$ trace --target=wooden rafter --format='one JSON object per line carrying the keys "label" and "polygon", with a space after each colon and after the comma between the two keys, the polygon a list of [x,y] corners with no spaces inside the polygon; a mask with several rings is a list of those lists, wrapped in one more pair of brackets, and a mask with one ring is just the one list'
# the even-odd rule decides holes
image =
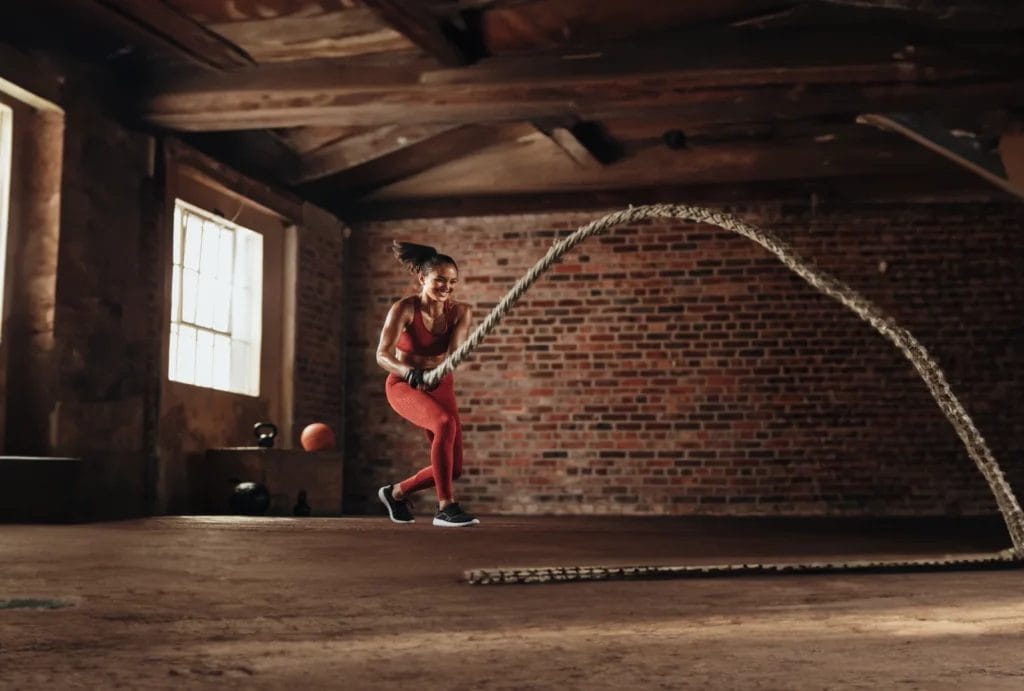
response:
{"label": "wooden rafter", "polygon": [[985,15],[995,18],[1006,16],[1012,4],[1001,0],[951,0],[943,2],[932,0],[818,0],[827,4],[879,10],[909,12],[944,19],[954,19],[967,15]]}
{"label": "wooden rafter", "polygon": [[[382,184],[461,157],[498,143],[530,135],[545,136],[578,166],[600,168],[603,164],[568,127],[557,126],[541,130],[525,122],[498,127],[462,127],[447,125],[385,126],[340,139],[303,155],[296,169],[297,173],[287,180],[291,184],[301,184],[350,171],[347,178],[361,188]],[[377,160],[373,166],[364,165]]]}
{"label": "wooden rafter", "polygon": [[961,80],[937,80],[924,83],[823,84],[810,91],[790,84],[712,89],[692,88],[690,77],[637,75],[638,80],[646,78],[646,86],[621,85],[603,89],[587,88],[585,83],[559,90],[544,87],[541,79],[533,86],[494,84],[471,90],[439,86],[351,89],[262,90],[254,92],[225,85],[223,93],[165,93],[147,101],[141,116],[152,124],[178,130],[209,131],[321,125],[340,126],[377,126],[382,122],[410,125],[436,123],[493,123],[541,119],[560,116],[589,120],[646,115],[675,117],[687,124],[776,120],[884,110],[911,111],[932,108],[936,102],[955,109],[1020,107],[1024,98],[1024,78],[987,79],[968,82]]}
{"label": "wooden rafter", "polygon": [[313,186],[322,189],[325,182],[332,189],[344,189],[351,197],[357,197],[368,191],[412,176],[444,163],[460,158],[503,142],[537,134],[536,128],[526,123],[513,123],[501,125],[470,125],[445,130],[416,142],[343,171]]}
{"label": "wooden rafter", "polygon": [[488,195],[499,180],[502,191],[513,194],[543,193],[549,189],[600,190],[640,188],[670,183],[680,185],[700,183],[733,184],[758,181],[878,174],[910,174],[934,167],[932,153],[868,129],[849,124],[781,140],[715,143],[674,150],[662,144],[653,144],[636,150],[613,165],[583,168],[568,158],[562,149],[538,134],[461,157],[371,191],[366,198],[379,201],[440,195],[452,197]]}
{"label": "wooden rafter", "polygon": [[246,173],[267,180],[286,180],[294,177],[301,168],[299,156],[273,131],[266,130],[236,131],[214,135],[208,134],[191,135],[185,141],[221,160],[231,161],[234,166]]}
{"label": "wooden rafter", "polygon": [[904,35],[874,31],[869,38],[860,30],[826,37],[789,32],[743,39],[731,33],[732,39],[708,45],[708,37],[694,37],[692,42],[608,48],[584,58],[553,55],[539,57],[491,59],[457,70],[434,70],[417,74],[385,68],[344,69],[304,63],[248,70],[236,74],[188,76],[163,82],[142,107],[144,120],[173,129],[206,131],[316,125],[377,127],[382,124],[487,123],[558,118],[590,120],[641,114],[672,113],[695,122],[760,120],[882,110],[917,110],[935,103],[1007,106],[1023,100],[1022,77],[1004,69],[987,70],[963,64],[939,47],[921,46],[910,52]]}
{"label": "wooden rafter", "polygon": [[0,78],[0,93],[5,93],[39,110],[50,111],[61,111],[63,78],[59,71],[42,65],[28,56],[10,47],[0,44],[0,64],[4,65]]}
{"label": "wooden rafter", "polygon": [[299,172],[288,180],[292,184],[299,184],[326,177],[396,152],[453,129],[451,125],[422,125],[405,127],[397,125],[388,125],[338,140],[303,155],[300,161]]}
{"label": "wooden rafter", "polygon": [[226,70],[255,65],[254,60],[242,49],[209,30],[205,26],[159,0],[91,0],[96,9],[108,15],[105,21],[112,21],[129,35],[143,34],[143,38],[163,45],[203,66],[217,70]]}
{"label": "wooden rafter", "polygon": [[471,56],[467,50],[464,42],[458,39],[460,30],[448,21],[434,15],[418,0],[363,0],[365,4],[374,9],[386,23],[445,66],[461,66],[471,63],[475,56]]}
{"label": "wooden rafter", "polygon": [[904,114],[882,114],[872,113],[859,116],[857,121],[899,134],[916,143],[961,166],[1008,193],[1024,199],[1024,187],[1013,183],[1008,178],[1006,170],[998,153],[986,150],[978,142],[971,138],[957,137],[953,132],[924,116]]}
{"label": "wooden rafter", "polygon": [[1006,172],[1007,178],[1012,185],[1019,189],[1024,189],[1024,133],[1018,131],[1004,133],[1000,140],[999,149],[1002,162]]}
{"label": "wooden rafter", "polygon": [[366,54],[408,50],[408,40],[383,22],[377,13],[367,7],[347,7],[340,3],[322,3],[323,10],[312,16],[300,6],[293,12],[286,12],[267,17],[261,16],[244,19],[220,20],[207,25],[209,29],[238,45],[243,46],[259,62],[294,59],[302,55],[314,55],[318,58],[341,57]]}
{"label": "wooden rafter", "polygon": [[599,168],[603,165],[597,158],[573,133],[570,129],[562,127],[554,127],[548,136],[557,145],[579,166],[590,168]]}
{"label": "wooden rafter", "polygon": [[979,179],[951,167],[948,172],[941,175],[873,174],[826,178],[728,183],[665,184],[638,188],[576,191],[572,190],[553,190],[531,194],[500,193],[379,200],[365,199],[333,205],[334,210],[346,221],[401,218],[419,218],[548,212],[563,210],[611,210],[639,204],[683,202],[698,205],[722,205],[747,204],[757,201],[813,206],[853,204],[861,208],[867,203],[888,202],[970,200],[992,200],[997,192]]}

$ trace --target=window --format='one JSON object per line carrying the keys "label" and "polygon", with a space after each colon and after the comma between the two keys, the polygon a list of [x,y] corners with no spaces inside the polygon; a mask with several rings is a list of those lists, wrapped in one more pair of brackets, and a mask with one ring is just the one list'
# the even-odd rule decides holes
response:
{"label": "window", "polygon": [[263,236],[178,199],[174,211],[173,260],[169,362],[169,380],[252,396],[260,394],[260,376],[263,245]]}
{"label": "window", "polygon": [[13,111],[7,106],[0,102],[0,315],[3,314],[7,240],[10,192],[13,158],[12,151]]}

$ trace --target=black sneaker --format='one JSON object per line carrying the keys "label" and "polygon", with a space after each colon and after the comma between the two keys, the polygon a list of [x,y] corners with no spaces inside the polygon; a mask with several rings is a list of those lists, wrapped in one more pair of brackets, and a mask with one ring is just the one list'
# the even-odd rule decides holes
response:
{"label": "black sneaker", "polygon": [[433,526],[450,527],[467,527],[479,524],[479,520],[467,513],[456,503],[450,503],[445,508],[438,511],[433,520]]}
{"label": "black sneaker", "polygon": [[398,500],[393,497],[393,485],[387,485],[381,487],[378,491],[378,497],[385,506],[388,512],[391,521],[397,523],[413,523],[415,520],[404,500]]}

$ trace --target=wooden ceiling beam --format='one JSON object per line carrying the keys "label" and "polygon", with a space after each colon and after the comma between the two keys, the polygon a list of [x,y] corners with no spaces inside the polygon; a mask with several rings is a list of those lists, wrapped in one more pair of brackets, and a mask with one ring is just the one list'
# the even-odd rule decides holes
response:
{"label": "wooden ceiling beam", "polygon": [[388,125],[343,138],[302,155],[299,162],[298,173],[288,180],[289,184],[299,184],[326,177],[396,152],[407,147],[412,146],[455,128],[450,125],[428,125],[408,126]]}
{"label": "wooden ceiling beam", "polygon": [[301,168],[300,159],[296,153],[271,130],[253,130],[212,134],[201,134],[185,135],[183,139],[197,148],[217,158],[228,161],[246,173],[268,181],[283,181],[294,177]]}
{"label": "wooden ceiling beam", "polygon": [[578,165],[585,168],[600,168],[604,165],[600,161],[570,129],[563,127],[554,127],[547,136]]}
{"label": "wooden ceiling beam", "polygon": [[[296,185],[335,175],[423,143],[430,155],[416,154],[415,165],[403,164],[395,166],[394,160],[378,164],[372,168],[382,170],[387,177],[406,176],[501,142],[533,134],[547,137],[578,166],[599,169],[603,164],[568,127],[555,126],[546,131],[524,123],[497,127],[479,127],[461,128],[449,125],[385,126],[336,141],[303,155],[299,161],[296,174],[286,181],[290,184]],[[367,174],[368,166],[354,172],[348,177],[358,180],[360,186],[371,184],[381,176]],[[408,161],[410,151],[401,156]]]}
{"label": "wooden ceiling beam", "polygon": [[[817,0],[827,4],[866,9],[913,13],[945,20],[956,20],[964,16],[987,16],[993,19],[1003,18],[1012,13],[1010,5],[1016,5],[1002,0],[949,0],[942,2],[931,0]],[[1019,17],[1020,7],[1014,7]]]}
{"label": "wooden ceiling beam", "polygon": [[446,130],[338,173],[303,187],[317,198],[324,196],[329,200],[342,192],[346,196],[357,197],[366,192],[415,175],[429,169],[455,159],[461,158],[494,145],[537,134],[537,130],[526,122],[498,125],[469,125]]}
{"label": "wooden ceiling beam", "polygon": [[3,68],[0,78],[0,91],[21,101],[38,110],[53,111],[60,111],[63,103],[63,92],[64,76],[55,65],[51,65],[45,60],[37,56],[32,56],[0,43],[0,64]]}
{"label": "wooden ceiling beam", "polygon": [[1024,189],[1024,132],[1018,130],[1006,132],[1000,137],[999,150],[1001,159],[1010,183],[1019,189]]}
{"label": "wooden ceiling beam", "polygon": [[189,17],[163,2],[152,0],[92,0],[92,5],[107,16],[103,19],[127,30],[125,36],[142,35],[143,40],[160,44],[202,66],[216,70],[230,70],[254,65],[255,61],[243,50]]}
{"label": "wooden ceiling beam", "polygon": [[887,83],[825,83],[811,87],[799,84],[741,87],[693,88],[689,75],[677,79],[670,75],[636,75],[636,81],[601,88],[583,83],[569,89],[547,89],[540,78],[535,85],[490,84],[471,89],[441,86],[349,89],[330,92],[318,89],[251,91],[224,84],[224,92],[161,94],[144,104],[140,117],[151,124],[182,131],[216,131],[304,126],[379,126],[381,122],[406,125],[488,123],[566,118],[589,120],[630,117],[674,117],[682,127],[708,123],[753,122],[882,111],[932,110],[937,102],[949,110],[1019,108],[1024,106],[1024,78],[935,79],[924,82],[891,81]]}
{"label": "wooden ceiling beam", "polygon": [[358,200],[340,203],[336,200],[332,210],[346,222],[397,219],[409,219],[566,211],[612,211],[639,204],[676,203],[725,207],[755,203],[781,204],[818,210],[849,205],[862,209],[864,204],[1008,200],[999,191],[967,173],[952,169],[948,173],[928,175],[885,174],[857,175],[819,179],[797,179],[782,181],[753,181],[733,183],[668,184],[636,188],[592,191],[555,190],[542,193],[467,195],[381,200]]}
{"label": "wooden ceiling beam", "polygon": [[523,138],[514,144],[502,144],[440,165],[368,192],[366,198],[378,200],[436,196],[482,196],[499,185],[502,192],[527,194],[566,189],[595,191],[636,188],[663,184],[728,183],[877,174],[910,174],[935,170],[935,155],[908,143],[856,125],[846,125],[810,135],[778,141],[721,143],[674,150],[665,145],[653,145],[636,151],[613,164],[597,168],[580,167],[566,158],[564,151],[542,137]]}
{"label": "wooden ceiling beam", "polygon": [[998,151],[987,151],[981,142],[971,138],[959,137],[948,129],[925,116],[902,113],[869,113],[858,117],[857,122],[899,134],[968,170],[1008,193],[1024,199],[1024,187],[1011,181]]}
{"label": "wooden ceiling beam", "polygon": [[303,55],[331,58],[409,50],[409,40],[382,22],[378,14],[368,7],[347,7],[340,3],[321,3],[322,8],[313,16],[308,12],[318,10],[302,5],[295,5],[293,10],[281,12],[269,17],[259,16],[239,20],[220,18],[208,24],[209,29],[237,45],[242,46],[259,62],[271,62],[279,60],[291,60]]}
{"label": "wooden ceiling beam", "polygon": [[1001,63],[973,65],[966,38],[953,49],[910,44],[902,32],[859,29],[821,37],[813,32],[712,32],[715,42],[701,36],[646,42],[641,46],[617,44],[581,56],[553,55],[519,58],[495,58],[457,70],[415,71],[313,62],[244,70],[232,75],[189,75],[163,80],[153,95],[142,98],[141,116],[150,123],[174,129],[208,131],[308,125],[359,126],[402,124],[496,122],[563,118],[590,119],[679,109],[683,116],[692,110],[694,118],[760,120],[779,117],[878,110],[876,100],[913,101],[920,95],[941,102],[975,88],[982,91],[1003,80],[1005,88],[1020,82],[1021,45],[1007,40],[988,39],[987,52],[1009,56]]}
{"label": "wooden ceiling beam", "polygon": [[461,38],[462,30],[457,28],[449,21],[433,14],[418,0],[362,0],[365,4],[377,12],[384,22],[437,60],[439,64],[450,67],[463,66],[472,63],[477,56],[470,55],[465,43]]}

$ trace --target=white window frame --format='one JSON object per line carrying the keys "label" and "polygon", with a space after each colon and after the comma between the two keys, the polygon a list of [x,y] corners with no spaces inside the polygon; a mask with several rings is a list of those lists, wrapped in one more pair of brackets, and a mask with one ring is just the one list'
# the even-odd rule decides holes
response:
{"label": "white window frame", "polygon": [[11,181],[13,174],[13,136],[14,114],[13,109],[0,101],[0,315],[4,315],[8,234],[10,211],[10,197]]}
{"label": "white window frame", "polygon": [[[254,397],[259,396],[262,335],[263,285],[263,236],[258,232],[239,225],[181,199],[175,199],[172,251],[172,276],[168,378],[172,381]],[[191,243],[192,233],[201,228],[201,239]]]}

